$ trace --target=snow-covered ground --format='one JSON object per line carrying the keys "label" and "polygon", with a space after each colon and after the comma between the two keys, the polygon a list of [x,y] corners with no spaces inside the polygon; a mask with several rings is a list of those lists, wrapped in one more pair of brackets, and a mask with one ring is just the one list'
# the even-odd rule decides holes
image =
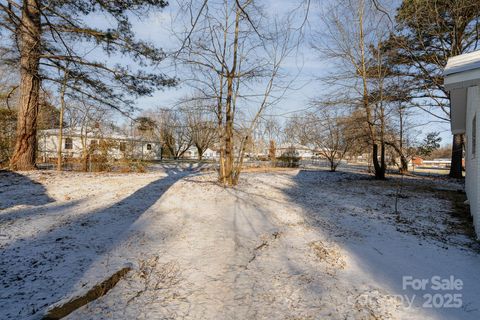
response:
{"label": "snow-covered ground", "polygon": [[[463,206],[464,197],[461,184],[437,177],[391,177],[386,181],[376,181],[364,172],[337,172],[296,170],[245,173],[239,187],[227,189],[215,184],[215,174],[171,167],[143,174],[97,174],[41,172],[15,173],[0,173],[0,319],[40,319],[49,307],[81,295],[128,263],[136,267],[107,294],[70,314],[67,319],[459,319],[480,319],[480,254]],[[432,280],[454,278],[455,289],[434,290]],[[425,290],[416,290],[403,281],[427,278]]]}

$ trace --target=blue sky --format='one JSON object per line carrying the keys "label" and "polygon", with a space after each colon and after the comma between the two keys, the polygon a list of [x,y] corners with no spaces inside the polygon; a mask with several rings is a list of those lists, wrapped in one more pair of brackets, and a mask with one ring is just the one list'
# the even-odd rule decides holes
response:
{"label": "blue sky", "polygon": [[[310,49],[308,44],[305,43],[299,50],[298,54],[286,60],[284,64],[284,69],[288,71],[292,77],[296,77],[296,81],[295,88],[291,90],[285,99],[275,109],[280,113],[291,111],[297,109],[304,108],[309,99],[313,97],[318,89],[318,85],[311,81],[325,70],[328,63],[322,63],[321,59]],[[176,14],[177,7],[174,0],[168,7],[164,9],[161,13],[152,15],[140,22],[135,24],[135,30],[139,37],[143,39],[148,40],[161,47],[167,50],[174,50],[178,48],[170,45],[176,41],[169,36],[172,20],[171,16]],[[152,97],[141,98],[138,102],[139,108],[147,108],[151,106],[171,106],[176,101],[190,91],[187,85],[181,84],[176,88],[158,92]],[[266,5],[271,13],[276,11],[281,13],[295,8],[295,1],[279,0],[269,0]],[[168,63],[163,66],[165,70],[169,70],[172,75],[182,78],[182,74],[176,73],[167,66]]]}
{"label": "blue sky", "polygon": [[[318,78],[332,71],[330,61],[322,59],[317,52],[312,49],[310,45],[315,40],[309,32],[310,28],[315,28],[316,12],[322,4],[322,1],[313,1],[310,13],[310,21],[306,28],[306,36],[296,55],[291,57],[286,61],[284,66],[291,78],[295,77],[294,89],[290,90],[285,96],[268,114],[279,115],[290,114],[298,110],[305,109],[311,99],[321,97],[323,92],[328,92],[330,88],[326,87]],[[176,49],[177,42],[171,37],[172,17],[177,14],[178,8],[174,0],[169,6],[161,11],[142,18],[142,21],[134,21],[134,29],[139,38],[150,41],[159,47],[163,48],[167,51],[172,51]],[[170,107],[192,90],[185,84],[181,82],[178,87],[156,92],[153,96],[138,99],[136,103],[137,107],[144,110],[156,107]],[[413,121],[420,123],[432,122],[420,128],[420,138],[432,131],[441,131],[442,144],[451,144],[451,136],[448,123],[439,123],[424,113],[418,112]],[[282,13],[292,9],[299,4],[290,0],[266,0],[265,5],[271,13],[277,12]],[[173,68],[168,60],[158,70],[182,79],[181,70]],[[283,116],[279,118],[284,120]]]}

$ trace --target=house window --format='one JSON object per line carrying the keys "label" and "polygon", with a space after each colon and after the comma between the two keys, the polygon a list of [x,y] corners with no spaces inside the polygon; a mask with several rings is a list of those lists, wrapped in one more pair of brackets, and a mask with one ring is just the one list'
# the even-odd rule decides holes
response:
{"label": "house window", "polygon": [[65,142],[64,149],[68,149],[69,150],[73,149],[73,143],[72,138],[65,138]]}
{"label": "house window", "polygon": [[152,145],[151,144],[147,144],[146,147],[148,151],[152,150]]}
{"label": "house window", "polygon": [[476,122],[476,115],[475,115],[472,121],[472,145],[471,149],[472,151],[472,155],[475,155],[476,151],[476,133],[477,129]]}
{"label": "house window", "polygon": [[119,146],[119,150],[123,152],[126,151],[126,142],[120,142]]}

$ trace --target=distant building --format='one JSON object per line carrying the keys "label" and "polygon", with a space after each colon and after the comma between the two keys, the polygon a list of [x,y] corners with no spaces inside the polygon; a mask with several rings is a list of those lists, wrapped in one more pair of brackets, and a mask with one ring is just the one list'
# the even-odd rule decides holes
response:
{"label": "distant building", "polygon": [[209,148],[207,148],[204,153],[203,155],[203,159],[215,160],[219,158],[219,152],[216,151]]}
{"label": "distant building", "polygon": [[424,159],[420,157],[413,157],[411,160],[411,164],[415,166],[419,166],[423,165]]}
{"label": "distant building", "polygon": [[290,153],[294,153],[294,155],[301,158],[302,159],[312,159],[316,155],[314,150],[310,147],[298,144],[289,143],[285,143],[280,145],[276,147],[275,153],[277,158],[282,156],[283,154]]}
{"label": "distant building", "polygon": [[[182,158],[187,159],[198,159],[198,150],[197,148],[192,146],[193,147],[188,148],[186,152],[183,154]],[[209,148],[207,148],[204,152],[202,158],[202,159],[209,160],[216,160],[219,156],[218,157],[218,152],[213,150]]]}
{"label": "distant building", "polygon": [[451,164],[451,159],[449,159],[439,158],[441,159],[425,160],[422,161],[422,165],[426,167],[439,168],[450,168]]}
{"label": "distant building", "polygon": [[477,135],[480,120],[476,117],[480,115],[480,51],[469,53],[456,56],[449,59],[444,71],[444,80],[445,88],[450,92],[451,107],[450,111],[451,117],[451,129],[453,134],[465,134],[465,152],[466,176],[465,187],[470,206],[470,210],[473,217],[475,229],[477,233],[477,237],[480,237],[480,168],[479,153],[480,144]]}
{"label": "distant building", "polygon": [[[103,133],[98,130],[91,130],[86,133],[78,128],[68,128],[63,130],[62,145],[62,156],[66,158],[82,158],[86,151],[90,155],[106,154],[113,159],[120,159],[125,158],[149,160],[160,160],[162,156],[162,148],[159,142],[153,141],[118,133]],[[38,156],[42,158],[45,163],[50,159],[57,158],[58,147],[59,141],[58,137],[59,129],[48,129],[46,130],[40,130],[38,134]]]}

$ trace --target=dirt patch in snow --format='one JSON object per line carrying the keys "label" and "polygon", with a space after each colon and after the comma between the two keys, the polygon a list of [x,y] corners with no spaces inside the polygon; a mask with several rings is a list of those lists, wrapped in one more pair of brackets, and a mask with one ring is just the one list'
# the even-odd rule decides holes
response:
{"label": "dirt patch in snow", "polygon": [[[447,245],[456,244],[460,247],[472,250],[480,254],[480,242],[476,240],[476,236],[473,224],[473,219],[469,211],[469,207],[465,202],[467,199],[464,191],[455,184],[449,187],[422,184],[418,183],[406,182],[403,186],[399,195],[401,199],[398,201],[408,202],[423,198],[431,198],[437,201],[439,208],[439,213],[436,215],[419,210],[415,216],[402,214],[400,209],[394,221],[397,223],[397,230],[401,232],[406,232],[423,238],[437,241]],[[426,228],[425,225],[430,225],[430,228]],[[441,232],[438,231],[440,226]]]}
{"label": "dirt patch in snow", "polygon": [[262,235],[261,238],[261,243],[255,247],[252,251],[252,255],[248,262],[245,266],[245,269],[248,269],[249,264],[253,262],[257,257],[260,251],[268,247],[271,243],[273,241],[277,239],[281,236],[281,232],[276,231],[271,234],[267,235]]}
{"label": "dirt patch in snow", "polygon": [[318,259],[324,264],[326,273],[332,276],[336,274],[338,270],[346,268],[346,262],[341,252],[339,247],[335,244],[331,243],[327,245],[327,244],[319,240],[308,243],[309,247],[311,248]]}

